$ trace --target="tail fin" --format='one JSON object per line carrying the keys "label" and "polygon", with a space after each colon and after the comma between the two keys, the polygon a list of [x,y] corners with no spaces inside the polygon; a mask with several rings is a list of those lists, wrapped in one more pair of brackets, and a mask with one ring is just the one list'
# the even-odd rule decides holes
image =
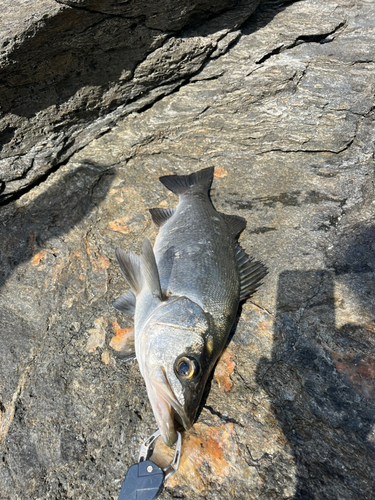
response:
{"label": "tail fin", "polygon": [[178,196],[184,193],[189,190],[194,189],[194,191],[199,191],[203,192],[208,193],[209,190],[213,181],[214,167],[209,167],[188,175],[179,176],[177,175],[164,176],[159,178],[163,185]]}

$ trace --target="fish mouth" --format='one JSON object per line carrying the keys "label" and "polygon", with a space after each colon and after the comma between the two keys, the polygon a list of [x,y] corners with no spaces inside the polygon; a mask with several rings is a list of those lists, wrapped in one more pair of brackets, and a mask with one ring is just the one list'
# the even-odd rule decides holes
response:
{"label": "fish mouth", "polygon": [[152,373],[149,382],[152,389],[152,395],[149,390],[149,397],[158,426],[163,440],[167,446],[172,446],[177,439],[175,427],[175,420],[181,423],[185,429],[189,429],[193,423],[193,417],[187,414],[184,408],[180,403],[175,396],[168,380],[164,367],[157,367]]}

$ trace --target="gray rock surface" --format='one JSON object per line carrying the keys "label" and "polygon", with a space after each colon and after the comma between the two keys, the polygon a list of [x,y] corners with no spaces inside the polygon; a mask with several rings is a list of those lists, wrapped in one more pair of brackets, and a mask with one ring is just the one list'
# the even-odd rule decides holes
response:
{"label": "gray rock surface", "polygon": [[[116,354],[132,323],[109,305],[126,287],[115,262],[114,249],[118,246],[138,252],[145,236],[154,239],[156,232],[146,208],[175,206],[176,198],[157,181],[160,174],[190,172],[209,165],[217,166],[212,199],[219,211],[244,216],[249,223],[240,240],[249,253],[268,264],[270,272],[259,291],[243,306],[236,330],[209,384],[195,426],[184,434],[180,470],[169,479],[160,498],[245,499],[374,499],[375,472],[375,286],[374,161],[375,5],[365,0],[303,0],[293,3],[265,1],[240,31],[232,33],[237,42],[207,64],[187,82],[143,111],[135,111],[72,156],[70,160],[21,197],[1,208],[1,300],[0,433],[1,442],[0,479],[2,499],[116,499],[127,468],[136,460],[140,444],[156,428],[137,362],[124,362]],[[161,464],[171,453],[158,441],[154,458]]]}
{"label": "gray rock surface", "polygon": [[229,0],[220,0],[213,3],[207,0],[179,0],[175,2],[134,0],[122,2],[111,0],[44,0],[36,2],[28,0],[1,0],[0,5],[1,16],[0,41],[0,185],[3,200],[13,198],[44,178],[46,174],[70,157],[72,153],[106,131],[122,116],[144,108],[175,89],[199,69],[210,57],[219,55],[234,40],[230,32],[239,27],[252,13],[261,0],[242,0],[234,4]]}

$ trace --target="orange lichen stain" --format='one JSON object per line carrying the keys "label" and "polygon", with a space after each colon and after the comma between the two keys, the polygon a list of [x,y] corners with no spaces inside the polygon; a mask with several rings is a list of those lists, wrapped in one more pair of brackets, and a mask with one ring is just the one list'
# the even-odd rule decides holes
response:
{"label": "orange lichen stain", "polygon": [[82,273],[81,273],[77,275],[77,279],[82,282],[85,282],[86,275],[85,270],[85,265],[83,257],[80,251],[78,250],[75,251],[69,255],[69,263],[70,263],[74,266],[80,266]]}
{"label": "orange lichen stain", "polygon": [[214,176],[215,177],[219,178],[223,178],[227,176],[228,173],[224,168],[220,167],[215,167]]}
{"label": "orange lichen stain", "polygon": [[113,188],[109,191],[109,195],[113,196],[116,202],[118,203],[122,203],[124,202],[124,198],[123,194],[124,188]]}
{"label": "orange lichen stain", "polygon": [[168,208],[169,204],[166,200],[164,200],[159,203],[159,207],[164,208]]}
{"label": "orange lichen stain", "polygon": [[332,357],[335,364],[335,367],[338,372],[345,374],[355,390],[362,396],[368,399],[375,399],[375,357],[367,356],[360,359],[356,356],[332,352]]}
{"label": "orange lichen stain", "polygon": [[106,348],[101,355],[101,360],[104,364],[108,365],[110,362],[110,354],[108,350]]}
{"label": "orange lichen stain", "polygon": [[[231,459],[232,455],[237,453],[237,446],[233,438],[234,433],[233,424],[228,424],[217,427],[210,427],[204,424],[196,423],[191,430],[187,431],[182,434],[182,451],[179,470],[168,479],[167,485],[173,488],[182,484],[186,484],[197,493],[202,493],[210,487],[210,482],[215,481],[221,483],[230,474],[231,468]],[[154,454],[151,458],[161,465],[172,458],[174,451],[166,446],[160,439],[156,444]]]}
{"label": "orange lichen stain", "polygon": [[[82,254],[81,253],[79,250],[76,250],[69,255],[69,262],[76,264],[78,261],[83,271],[85,268],[85,266]],[[81,276],[83,276],[82,274]]]}
{"label": "orange lichen stain", "polygon": [[117,333],[121,332],[122,330],[126,330],[121,328],[117,321],[113,321],[112,323],[112,327],[114,331],[116,334],[117,336]]}
{"label": "orange lichen stain", "polygon": [[92,246],[92,245],[88,244],[86,246],[86,250],[88,255],[90,259],[90,261],[94,269],[99,271],[102,272],[106,271],[109,267],[110,266],[110,262],[108,258],[98,253],[96,249]]}
{"label": "orange lichen stain", "polygon": [[98,268],[100,271],[104,271],[108,269],[110,266],[110,262],[108,258],[102,255],[98,255],[97,258],[97,264]]}
{"label": "orange lichen stain", "polygon": [[214,375],[219,387],[220,392],[229,392],[233,384],[230,378],[230,376],[233,372],[236,365],[233,360],[234,354],[230,349],[226,349],[221,356],[218,362],[215,370]]}
{"label": "orange lichen stain", "polygon": [[270,331],[272,332],[273,324],[272,320],[264,320],[257,323],[257,324],[254,330],[254,334],[259,335],[267,335],[271,332]]}
{"label": "orange lichen stain", "polygon": [[34,255],[31,261],[31,265],[35,267],[39,265],[41,260],[46,256],[47,252],[48,251],[41,251]]}
{"label": "orange lichen stain", "polygon": [[116,335],[112,338],[109,344],[115,351],[124,353],[128,352],[130,353],[134,351],[134,328],[121,328],[117,321],[112,322],[112,327]]}
{"label": "orange lichen stain", "polygon": [[121,219],[116,219],[110,222],[109,221],[109,225],[113,231],[122,233],[123,234],[128,234],[131,232],[129,228],[126,224],[131,218],[129,217],[125,217]]}

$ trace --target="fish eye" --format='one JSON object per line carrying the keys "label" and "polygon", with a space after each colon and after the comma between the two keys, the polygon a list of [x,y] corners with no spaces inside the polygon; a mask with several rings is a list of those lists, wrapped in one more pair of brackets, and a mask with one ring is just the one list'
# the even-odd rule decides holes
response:
{"label": "fish eye", "polygon": [[175,368],[176,371],[179,376],[189,380],[198,374],[200,370],[198,362],[193,358],[183,356],[176,361]]}

